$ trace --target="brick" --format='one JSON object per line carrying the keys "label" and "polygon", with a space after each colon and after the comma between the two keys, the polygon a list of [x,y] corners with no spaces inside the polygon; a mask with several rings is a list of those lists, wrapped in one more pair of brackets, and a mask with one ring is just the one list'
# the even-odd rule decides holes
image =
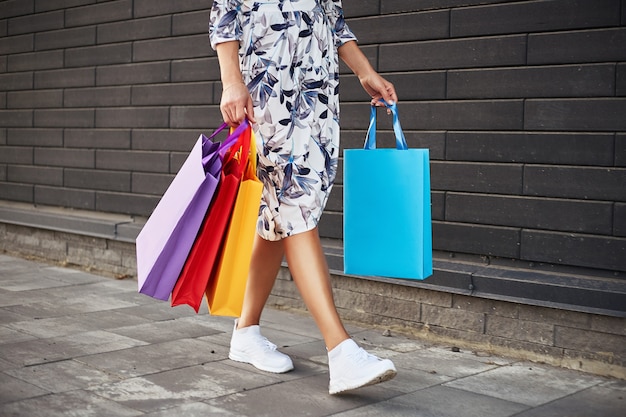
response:
{"label": "brick", "polygon": [[96,81],[98,86],[109,85],[128,85],[166,82],[170,81],[170,64],[167,62],[150,62],[150,63],[110,65],[96,68]]}
{"label": "brick", "polygon": [[6,56],[1,56],[0,59],[0,73],[3,73],[7,71],[8,63],[8,57]]}
{"label": "brick", "polygon": [[66,129],[64,133],[64,145],[68,148],[87,148],[110,149],[131,149],[131,134],[130,129]]}
{"label": "brick", "polygon": [[104,192],[100,191],[96,193],[96,210],[104,212],[129,214],[130,215],[138,215],[149,216],[158,203],[159,197],[153,196],[139,195],[120,193]]}
{"label": "brick", "polygon": [[163,195],[173,180],[174,176],[170,174],[162,174],[140,173],[134,172],[131,179],[132,185],[132,192],[138,194],[145,194],[161,196]]}
{"label": "brick", "polygon": [[551,346],[553,345],[553,340],[554,326],[549,323],[528,321],[497,316],[488,315],[486,319],[486,334],[509,339],[518,340]]}
{"label": "brick", "polygon": [[573,350],[594,353],[611,353],[620,359],[626,356],[626,337],[587,330],[576,329],[558,326],[555,329],[555,345]]}
{"label": "brick", "polygon": [[28,34],[26,35],[19,35],[1,38],[0,39],[0,55],[5,55],[28,52],[32,52],[34,49],[34,34]]}
{"label": "brick", "polygon": [[552,308],[533,306],[521,306],[520,311],[519,318],[527,321],[543,323],[548,323],[555,325],[578,328],[581,329],[590,329],[591,323],[591,319],[593,315],[586,313],[570,311],[556,308]]}
{"label": "brick", "polygon": [[171,35],[171,27],[172,25],[170,16],[158,16],[158,17],[142,19],[136,19],[119,22],[98,25],[97,30],[97,39],[99,44],[129,41],[130,40],[139,40],[163,37]]}
{"label": "brick", "polygon": [[95,68],[76,68],[74,69],[65,69],[45,71],[39,71],[34,74],[34,85],[36,89],[55,88],[61,88],[78,87],[91,86],[95,85]]}
{"label": "brick", "polygon": [[543,231],[522,230],[520,259],[535,261],[619,271],[626,271],[626,260],[624,256],[626,249],[626,239],[579,234],[571,234]]}
{"label": "brick", "polygon": [[489,162],[505,162],[540,164],[608,166],[612,166],[614,162],[614,135],[607,133],[582,133],[492,132],[448,132],[445,147],[446,154],[445,158],[449,160],[455,160]]}
{"label": "brick", "polygon": [[34,110],[34,127],[80,127],[85,128],[94,126],[94,111],[90,109],[51,109],[47,110]]}
{"label": "brick", "polygon": [[486,35],[492,34],[507,33],[536,32],[612,26],[619,25],[620,0],[599,0],[593,3],[582,1],[558,0],[547,2],[508,3],[490,6],[470,7],[451,10],[450,22],[451,37]]}
{"label": "brick", "polygon": [[35,9],[36,12],[40,12],[52,10],[62,9],[95,3],[98,0],[36,0]]}
{"label": "brick", "polygon": [[416,11],[432,9],[446,8],[458,6],[466,6],[482,4],[501,3],[503,0],[421,0],[381,0],[381,14],[393,13],[409,11]]}
{"label": "brick", "polygon": [[8,33],[9,35],[30,33],[56,29],[60,29],[64,27],[64,11],[56,11],[54,12],[42,13],[9,19],[8,24]]}
{"label": "brick", "polygon": [[613,317],[598,315],[590,315],[591,325],[591,330],[598,331],[598,332],[614,334],[615,335],[626,336],[626,327],[624,322],[624,318],[620,317]]}
{"label": "brick", "polygon": [[433,249],[454,252],[497,256],[509,258],[519,258],[520,236],[520,230],[516,228],[495,226],[452,223],[433,221]]}
{"label": "brick", "polygon": [[105,3],[100,3],[93,5],[71,8],[65,10],[65,23],[66,27],[81,26],[91,25],[113,21],[131,19],[133,16],[133,11],[132,0],[120,0],[116,1],[108,1]]}
{"label": "brick", "polygon": [[205,10],[197,11],[188,13],[176,14],[172,16],[172,35],[176,36],[203,33],[208,33],[208,26],[210,11],[209,7]]}
{"label": "brick", "polygon": [[626,134],[618,133],[615,138],[615,165],[617,166],[626,167]]}
{"label": "brick", "polygon": [[33,85],[33,72],[21,72],[19,73],[12,73],[0,74],[0,90],[7,91],[21,90],[25,90],[32,89]]}
{"label": "brick", "polygon": [[485,318],[484,314],[460,310],[429,305],[422,305],[422,320],[424,324],[444,327],[447,328],[471,331],[478,333],[484,333],[484,326]]}
{"label": "brick", "polygon": [[134,16],[139,17],[157,15],[161,15],[173,13],[177,13],[194,10],[199,10],[206,9],[208,6],[205,0],[180,0],[173,2],[166,0],[134,0]]}
{"label": "brick", "polygon": [[524,167],[524,195],[545,196],[563,198],[573,198],[612,201],[626,201],[626,169],[620,168],[567,167],[535,165]]}
{"label": "brick", "polygon": [[529,34],[528,39],[528,65],[579,63],[622,61],[626,60],[626,48],[622,48],[626,41],[626,28],[605,29],[541,34]]}
{"label": "brick", "polygon": [[63,100],[63,90],[35,90],[33,91],[27,91],[9,92],[7,95],[7,108],[20,108],[24,109],[61,107]]}
{"label": "brick", "polygon": [[521,194],[522,190],[523,166],[518,164],[500,164],[453,162],[431,161],[431,186],[433,190],[480,192],[486,193],[509,194]]}
{"label": "brick", "polygon": [[69,48],[90,45],[94,45],[96,42],[96,32],[95,27],[81,27],[83,28],[64,29],[39,33],[35,34],[35,47],[36,51],[55,49]]}
{"label": "brick", "polygon": [[367,306],[367,312],[375,315],[412,321],[419,321],[420,317],[420,304],[412,301],[394,299],[391,303],[388,298],[375,294],[356,293],[348,290],[334,289],[334,294],[337,307],[341,308],[352,309]]}
{"label": "brick", "polygon": [[74,48],[66,50],[66,58],[65,63],[66,67],[78,67],[91,66],[128,63],[132,61],[132,43],[121,43],[117,44],[95,46],[78,48]]}
{"label": "brick", "polygon": [[445,192],[431,192],[431,218],[434,220],[445,220]]}
{"label": "brick", "polygon": [[33,164],[33,148],[25,146],[3,146],[0,155],[0,163],[21,164]]}
{"label": "brick", "polygon": [[197,58],[215,55],[211,50],[207,35],[203,34],[201,35],[183,36],[172,38],[167,38],[152,40],[140,41],[136,41],[133,46],[133,61],[135,62],[190,58]]}
{"label": "brick", "polygon": [[[192,148],[199,136],[201,132],[196,130],[192,131],[188,130],[162,129],[133,129],[132,134],[132,143],[133,149],[151,151],[176,151],[189,152]],[[204,132],[208,137],[211,130]]]}
{"label": "brick", "polygon": [[344,14],[347,19],[357,16],[365,16],[379,13],[379,0],[363,0],[357,3],[347,2],[343,6]]}
{"label": "brick", "polygon": [[163,127],[167,127],[169,120],[169,112],[167,108],[151,107],[124,107],[120,108],[102,108],[96,109],[96,127],[113,128],[122,128],[126,127],[130,128]]}
{"label": "brick", "polygon": [[11,201],[25,202],[29,202],[29,203],[34,201],[34,186],[29,184],[1,183],[0,181],[0,194],[2,198]]}
{"label": "brick", "polygon": [[[371,44],[382,44],[394,42],[402,42],[442,38],[447,38],[449,31],[449,11],[430,11],[432,12],[412,13],[405,13],[390,15],[376,16],[370,16],[362,18],[357,18],[349,20],[349,27],[356,35],[360,44],[364,45]],[[394,28],[392,31],[388,28]]]}
{"label": "brick", "polygon": [[99,170],[71,169],[65,169],[64,176],[64,186],[71,188],[126,192],[130,191],[131,183],[130,176],[130,172],[105,171]]}
{"label": "brick", "polygon": [[42,70],[47,69],[62,68],[64,59],[62,50],[56,50],[54,51],[45,51],[30,53],[11,55],[8,58],[7,69],[12,72],[35,70]]}
{"label": "brick", "polygon": [[[401,113],[401,121],[403,129],[408,130],[513,130],[522,129],[523,121],[523,102],[519,100],[504,100],[474,101],[470,100],[456,101],[444,101],[402,102]],[[342,129],[366,129],[369,124],[369,104],[344,103],[341,107]],[[388,128],[389,119],[381,119],[378,123],[381,128]]]}
{"label": "brick", "polygon": [[171,66],[171,82],[204,81],[211,80],[220,81],[220,71],[218,61],[216,57],[212,57],[210,58],[205,58],[181,60],[172,61]]}
{"label": "brick", "polygon": [[63,186],[63,168],[57,168],[37,166],[13,165],[8,166],[7,177],[8,181],[22,183],[58,186]]}
{"label": "brick", "polygon": [[41,204],[54,206],[78,208],[78,209],[95,210],[95,192],[90,190],[80,190],[56,187],[43,186],[35,185],[34,200],[35,204]]}
{"label": "brick", "polygon": [[170,110],[170,127],[175,128],[199,128],[201,129],[207,126],[218,126],[222,124],[223,120],[218,106],[172,106]]}
{"label": "brick", "polygon": [[343,239],[343,218],[342,213],[332,212],[325,211],[318,225],[320,236],[330,238],[339,239]]}
{"label": "brick", "polygon": [[52,147],[63,147],[63,128],[52,129],[20,128],[22,129],[9,129],[7,133],[7,143],[11,145],[23,146]]}
{"label": "brick", "polygon": [[487,224],[536,229],[541,229],[610,235],[613,227],[613,204],[609,202],[603,203],[574,200],[533,198],[451,193],[446,193],[446,220],[453,222]]}
{"label": "brick", "polygon": [[487,320],[489,320],[491,316],[506,317],[512,319],[517,319],[522,308],[519,304],[501,301],[454,294],[452,297],[453,303],[451,307],[463,311],[469,311],[486,314]]}
{"label": "brick", "polygon": [[379,45],[379,71],[386,72],[394,71],[435,70],[459,68],[477,68],[481,67],[526,65],[526,36],[513,35],[488,38],[440,40]]}
{"label": "brick", "polygon": [[[368,60],[371,65],[372,65],[374,69],[379,70],[378,65],[378,52],[379,50],[378,45],[366,45],[361,47],[361,50]],[[352,74],[352,71],[341,59],[339,63],[340,74]]]}
{"label": "brick", "polygon": [[509,98],[554,97],[599,97],[612,96],[615,89],[615,64],[595,64],[593,65],[579,65],[544,67],[469,70],[449,71],[447,79],[447,97],[453,99]]}
{"label": "brick", "polygon": [[120,151],[112,150],[98,150],[96,153],[96,169],[111,170],[135,171],[165,173],[169,172],[169,155],[165,152]]}
{"label": "brick", "polygon": [[616,84],[617,82],[616,91],[616,96],[626,96],[626,64],[617,64],[617,69]]}
{"label": "brick", "polygon": [[55,148],[35,148],[34,155],[34,161],[35,165],[48,166],[55,166],[69,168],[69,167],[80,168],[95,168],[95,151],[90,149],[77,149]]}
{"label": "brick", "polygon": [[582,99],[557,99],[549,100],[533,99],[527,100],[525,105],[524,128],[528,130],[577,131],[621,131],[626,130],[626,118],[622,115],[626,114],[626,99],[618,98],[587,98]]}
{"label": "brick", "polygon": [[7,18],[17,16],[29,14],[34,11],[34,0],[9,0],[7,1],[3,1],[0,5],[0,16],[3,16],[3,18]]}
{"label": "brick", "polygon": [[613,235],[621,237],[626,237],[626,204],[619,203],[615,203],[614,212],[614,216]]}
{"label": "brick", "polygon": [[117,87],[101,87],[91,88],[69,89],[65,89],[63,103],[64,107],[94,107],[117,106],[127,106],[131,104],[131,86],[121,86]]}
{"label": "brick", "polygon": [[7,171],[8,167],[5,165],[0,165],[0,183],[8,181],[7,180]]}
{"label": "brick", "polygon": [[209,82],[201,83],[179,83],[133,86],[132,91],[132,105],[172,105],[195,104],[205,104],[210,101],[213,95],[213,83]]}
{"label": "brick", "polygon": [[33,123],[33,114],[32,110],[0,110],[0,127],[32,127]]}

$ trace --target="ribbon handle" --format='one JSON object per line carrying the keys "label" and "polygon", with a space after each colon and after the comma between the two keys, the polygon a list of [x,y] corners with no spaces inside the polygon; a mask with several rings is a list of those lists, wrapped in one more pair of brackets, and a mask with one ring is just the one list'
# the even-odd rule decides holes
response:
{"label": "ribbon handle", "polygon": [[[387,108],[391,110],[393,117],[393,127],[395,135],[396,147],[399,150],[407,150],[408,148],[400,123],[396,103],[390,104],[381,99],[380,100]],[[364,148],[368,150],[376,149],[376,119],[377,115],[376,106],[372,105],[370,113],[370,121],[366,138]]]}

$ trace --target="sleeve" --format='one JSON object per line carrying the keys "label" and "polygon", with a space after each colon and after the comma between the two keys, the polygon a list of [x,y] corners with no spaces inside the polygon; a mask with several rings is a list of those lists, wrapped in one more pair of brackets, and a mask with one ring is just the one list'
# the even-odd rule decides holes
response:
{"label": "sleeve", "polygon": [[241,7],[243,0],[214,0],[210,13],[209,26],[209,37],[212,49],[215,49],[216,45],[223,42],[232,41],[238,41],[242,39],[241,16]]}
{"label": "sleeve", "polygon": [[332,27],[333,32],[335,36],[335,45],[338,47],[349,41],[357,40],[356,36],[352,32],[345,21],[342,6],[342,0],[325,0],[324,5],[324,11]]}

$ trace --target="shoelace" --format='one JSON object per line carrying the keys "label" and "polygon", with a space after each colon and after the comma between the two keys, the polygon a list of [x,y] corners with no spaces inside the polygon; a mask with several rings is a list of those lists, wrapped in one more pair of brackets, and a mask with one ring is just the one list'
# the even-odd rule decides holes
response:
{"label": "shoelace", "polygon": [[364,364],[371,361],[380,361],[380,358],[367,352],[367,351],[362,348],[359,348],[359,349],[349,355],[350,359],[351,359],[357,364]]}
{"label": "shoelace", "polygon": [[257,343],[259,347],[270,350],[271,351],[275,351],[277,348],[277,346],[264,337],[259,337],[261,338],[256,339],[258,343]]}

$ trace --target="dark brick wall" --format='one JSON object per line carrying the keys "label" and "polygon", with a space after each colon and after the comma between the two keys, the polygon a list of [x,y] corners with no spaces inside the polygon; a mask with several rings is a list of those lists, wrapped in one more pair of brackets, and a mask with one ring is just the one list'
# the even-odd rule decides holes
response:
{"label": "dark brick wall", "polygon": [[[373,66],[395,83],[401,99],[400,116],[410,146],[431,149],[434,249],[439,250],[626,272],[626,46],[626,0],[473,1],[467,0],[343,0],[348,20]],[[218,105],[220,95],[219,68],[206,34],[210,0],[0,0],[0,199],[148,217],[200,133],[210,133],[221,121]],[[367,98],[355,77],[342,67],[342,146],[361,147],[368,119]],[[327,237],[342,238],[342,184],[340,178],[319,229]],[[391,147],[390,122],[381,116],[382,144]]]}

